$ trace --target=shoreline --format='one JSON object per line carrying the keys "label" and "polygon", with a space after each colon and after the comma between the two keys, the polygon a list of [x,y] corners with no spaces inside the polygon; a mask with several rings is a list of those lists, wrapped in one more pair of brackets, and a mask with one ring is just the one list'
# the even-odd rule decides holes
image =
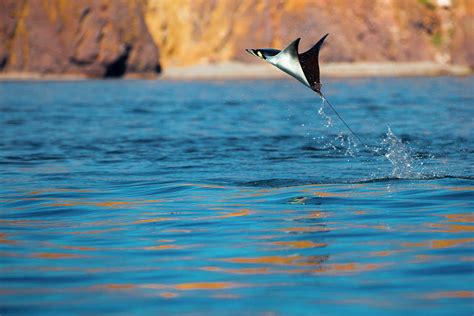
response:
{"label": "shoreline", "polygon": [[[472,75],[473,71],[467,65],[440,64],[432,62],[415,62],[403,63],[393,62],[373,63],[375,62],[365,63],[359,62],[357,63],[328,63],[320,66],[321,77],[328,78],[400,77],[433,76],[451,75],[452,76],[463,76]],[[231,79],[275,79],[286,78],[288,75],[268,64],[263,63],[257,64],[248,64],[233,62],[213,65],[200,65],[185,67],[170,67],[165,69],[159,79],[188,80]]]}
{"label": "shoreline", "polygon": [[[91,78],[81,74],[47,74],[27,72],[0,73],[0,81],[57,81],[70,81],[118,79],[134,80],[138,79],[159,80],[228,80],[251,79],[280,79],[288,76],[284,73],[267,64],[252,64],[236,62],[226,62],[217,64],[207,64],[184,67],[173,67],[165,68],[161,74],[139,73],[131,73],[119,78]],[[465,76],[472,75],[473,71],[467,65],[445,64],[430,62],[357,62],[355,63],[328,63],[320,66],[322,77],[327,78],[395,77],[440,76],[446,75],[451,76]]]}

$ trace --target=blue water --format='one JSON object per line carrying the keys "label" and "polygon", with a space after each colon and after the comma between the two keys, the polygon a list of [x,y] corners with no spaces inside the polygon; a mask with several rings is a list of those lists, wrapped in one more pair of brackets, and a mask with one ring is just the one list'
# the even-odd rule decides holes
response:
{"label": "blue water", "polygon": [[474,311],[474,226],[473,203],[474,181],[473,158],[474,77],[441,77],[431,78],[344,79],[324,82],[324,93],[365,144],[357,143],[329,108],[304,87],[290,80],[205,82],[158,81],[8,82],[0,82],[0,315],[41,314],[280,315],[471,315]]}

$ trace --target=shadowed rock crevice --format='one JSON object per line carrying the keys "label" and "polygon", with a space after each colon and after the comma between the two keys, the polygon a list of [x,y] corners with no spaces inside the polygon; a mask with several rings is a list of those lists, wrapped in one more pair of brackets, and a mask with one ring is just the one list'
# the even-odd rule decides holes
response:
{"label": "shadowed rock crevice", "polygon": [[1,72],[7,63],[8,61],[8,58],[6,57],[4,57],[0,59],[0,70]]}
{"label": "shadowed rock crevice", "polygon": [[159,74],[162,72],[162,67],[158,62],[158,65],[157,63],[155,67],[155,71],[158,75]]}
{"label": "shadowed rock crevice", "polygon": [[108,0],[98,1],[81,0],[75,1],[52,0],[46,1],[32,1],[0,0],[0,71],[13,73],[26,72],[45,74],[76,74],[91,77],[120,77],[128,73],[139,75],[156,73],[156,65],[159,64],[157,47],[148,31],[143,15],[145,3],[141,0],[115,1]]}
{"label": "shadowed rock crevice", "polygon": [[127,69],[127,62],[129,58],[131,48],[128,44],[124,51],[117,59],[117,60],[108,65],[105,66],[105,72],[104,77],[109,78],[114,78],[121,77],[126,73]]}

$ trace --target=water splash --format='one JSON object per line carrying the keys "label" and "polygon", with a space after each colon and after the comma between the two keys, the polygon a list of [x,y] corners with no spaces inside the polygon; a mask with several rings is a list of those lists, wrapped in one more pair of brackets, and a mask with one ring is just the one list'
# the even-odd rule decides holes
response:
{"label": "water splash", "polygon": [[325,127],[328,128],[333,126],[333,122],[331,117],[325,113],[324,108],[325,103],[325,99],[323,97],[321,104],[321,105],[318,111],[319,116],[324,120],[325,120]]}
{"label": "water splash", "polygon": [[346,156],[355,157],[358,152],[359,154],[359,149],[358,144],[356,140],[354,140],[352,135],[347,136],[340,132],[336,138],[339,142],[340,146],[345,149],[345,154]]}
{"label": "water splash", "polygon": [[417,158],[416,156],[407,145],[403,144],[401,140],[395,135],[389,127],[388,127],[386,135],[382,141],[381,146],[377,151],[385,151],[384,156],[392,165],[391,177],[402,179],[427,179],[440,177],[444,174],[441,169],[437,168],[436,169],[425,167],[425,163],[435,159],[434,155],[429,155],[423,158]]}
{"label": "water splash", "polygon": [[385,150],[384,156],[392,165],[392,169],[391,176],[398,178],[418,178],[422,175],[417,170],[419,166],[413,157],[408,147],[404,145],[400,139],[393,133],[389,126],[386,135],[382,141],[381,148]]}
{"label": "water splash", "polygon": [[[343,120],[339,115],[335,112],[341,119],[341,120],[353,134],[345,135],[341,132],[337,134],[334,138],[320,137],[321,141],[325,142],[326,146],[330,146],[335,150],[339,151],[343,150],[345,155],[351,157],[356,157],[361,151],[361,149],[365,149],[378,155],[382,156],[390,162],[392,168],[390,176],[394,178],[405,179],[423,179],[427,177],[440,176],[435,172],[427,170],[424,166],[424,162],[419,159],[415,158],[415,154],[397,137],[389,127],[385,136],[378,146],[369,146],[358,137]],[[318,111],[319,116],[326,122],[324,127],[329,128],[333,127],[333,121],[331,116],[324,111],[326,104],[330,105],[326,99],[322,95],[321,100],[321,105]],[[430,155],[427,159],[434,159]],[[362,145],[360,149],[358,144]]]}
{"label": "water splash", "polygon": [[[423,161],[416,159],[414,154],[407,145],[403,143],[401,139],[394,134],[390,127],[388,127],[385,136],[379,144],[373,147],[365,145],[362,147],[378,155],[382,156],[391,163],[391,172],[390,177],[402,179],[422,179],[426,177],[438,176],[434,172],[426,170]],[[359,148],[357,140],[353,139],[353,135],[346,135],[340,131],[334,138],[321,137],[320,139],[325,142],[326,146],[330,146],[334,150],[343,150],[345,155],[351,157],[356,157],[360,152],[361,148]],[[329,128],[333,126],[332,118],[324,112],[324,107],[325,99],[323,99],[318,113],[327,123],[324,127]],[[429,159],[434,158],[430,156]]]}
{"label": "water splash", "polygon": [[[319,140],[325,143],[325,145],[330,147],[334,150],[343,151],[345,156],[355,157],[355,156],[358,151],[357,140],[354,139],[352,134],[347,135],[343,132],[339,132],[336,136],[332,137],[320,136]],[[334,126],[333,118],[325,112],[325,108],[328,103],[326,99],[321,95],[321,103],[320,107],[318,111],[318,115],[325,121],[324,126],[329,129]]]}

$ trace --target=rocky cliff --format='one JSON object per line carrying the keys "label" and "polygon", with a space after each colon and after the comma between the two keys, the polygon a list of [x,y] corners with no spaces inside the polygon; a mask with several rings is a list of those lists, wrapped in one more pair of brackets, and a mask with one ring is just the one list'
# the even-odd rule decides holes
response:
{"label": "rocky cliff", "polygon": [[257,61],[243,52],[246,47],[281,47],[298,37],[302,37],[302,49],[309,47],[325,33],[331,34],[321,56],[322,60],[336,62],[405,61],[434,61],[440,63],[459,63],[474,66],[473,31],[474,1],[469,0],[241,0],[0,0],[0,72],[15,72],[64,73],[103,77],[135,73],[155,73],[160,67],[181,66],[237,60],[247,62]]}
{"label": "rocky cliff", "polygon": [[67,0],[0,0],[0,69],[6,72],[27,72],[61,74],[82,74],[95,77],[109,77],[120,76],[126,73],[155,73],[158,64],[158,53],[144,20],[144,2],[129,0],[125,1]]}
{"label": "rocky cliff", "polygon": [[474,1],[468,0],[441,1],[433,0],[262,0],[219,1],[199,0],[177,0],[173,1],[147,0],[146,20],[154,40],[161,49],[161,60],[164,65],[188,65],[197,63],[223,61],[235,59],[246,61],[256,60],[244,53],[244,48],[255,47],[282,47],[297,37],[302,37],[301,49],[308,48],[326,33],[330,33],[324,52],[321,56],[322,60],[338,62],[377,61],[429,61],[470,63],[474,67],[472,52],[473,31]]}

